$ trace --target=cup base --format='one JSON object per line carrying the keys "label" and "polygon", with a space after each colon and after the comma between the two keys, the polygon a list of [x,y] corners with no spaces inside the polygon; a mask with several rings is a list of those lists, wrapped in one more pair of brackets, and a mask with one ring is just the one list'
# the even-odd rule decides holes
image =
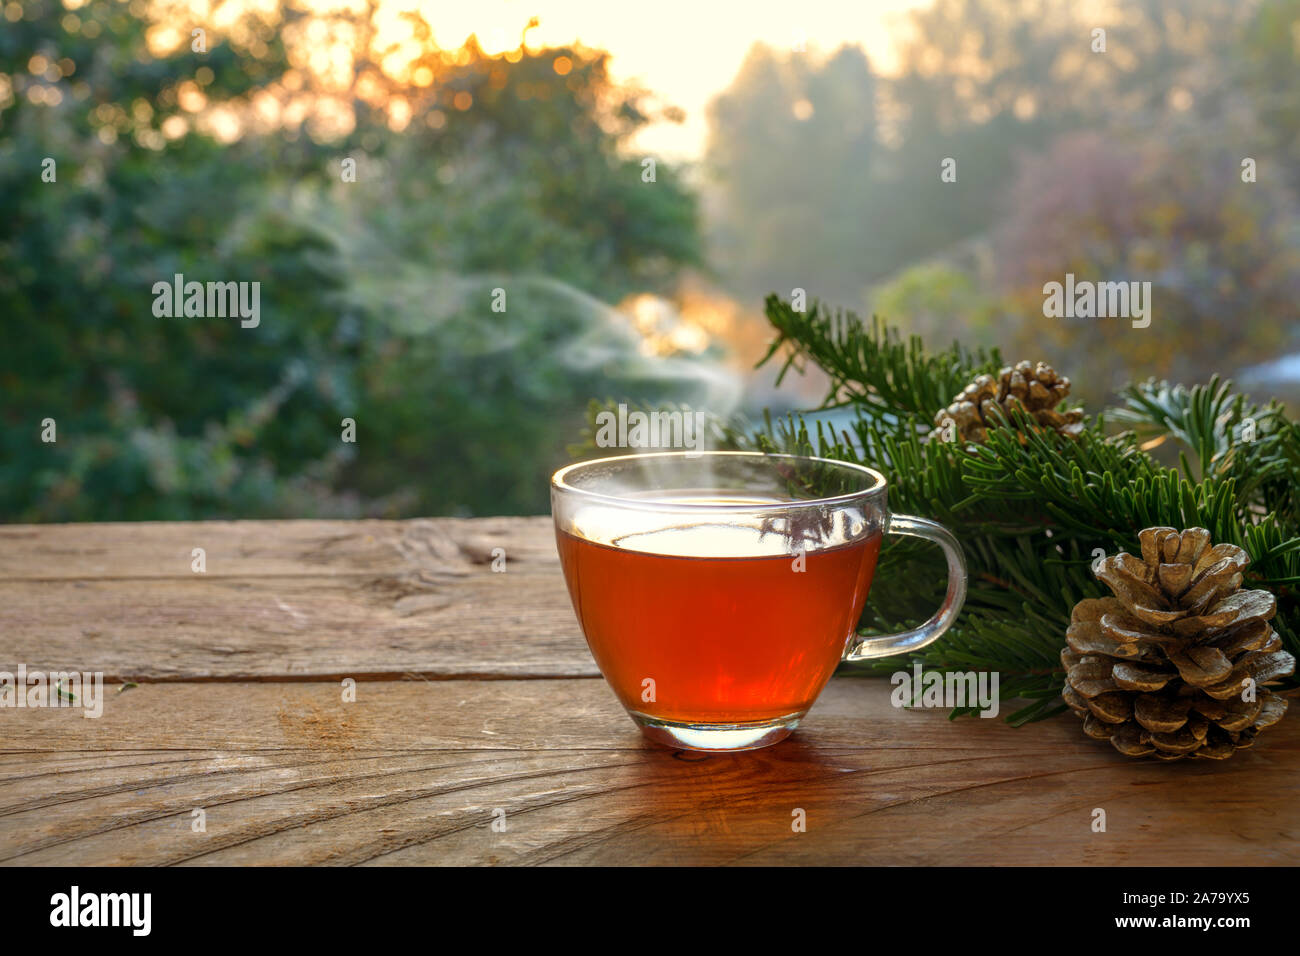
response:
{"label": "cup base", "polygon": [[786,738],[798,725],[803,716],[802,712],[762,721],[726,723],[705,723],[668,721],[629,710],[629,714],[648,739],[670,748],[704,752],[733,752],[760,749],[774,744]]}

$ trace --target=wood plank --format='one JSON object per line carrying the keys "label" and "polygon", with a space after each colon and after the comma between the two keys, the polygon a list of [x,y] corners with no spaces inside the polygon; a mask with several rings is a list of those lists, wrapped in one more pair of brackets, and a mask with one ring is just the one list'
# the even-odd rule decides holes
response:
{"label": "wood plank", "polygon": [[[726,864],[930,864],[1267,865],[1300,863],[1300,805],[1295,801],[1300,725],[1287,719],[1230,761],[1168,764],[1132,761],[1084,737],[1070,715],[1017,730],[995,720],[948,721],[942,712],[894,710],[885,681],[836,678],[793,738],[763,752],[722,756],[675,754],[644,741],[601,681],[385,681],[359,685],[357,703],[344,704],[334,683],[179,683],[144,685],[108,698],[103,718],[88,721],[72,710],[0,710],[0,862],[8,864]],[[1107,833],[1092,833],[1092,812],[1106,809]],[[206,833],[191,832],[192,809],[206,811]],[[807,813],[807,832],[792,831],[792,812]],[[506,832],[491,829],[494,808],[505,810]]]}
{"label": "wood plank", "polygon": [[[417,674],[432,678],[598,676],[598,672],[582,638],[560,572],[549,517],[340,522],[206,522],[191,524],[128,524],[0,527],[0,669],[84,670],[104,672],[106,680],[208,680],[368,678]],[[193,573],[190,554],[194,546],[206,549],[207,573]],[[496,548],[504,549],[504,573],[492,570]]]}
{"label": "wood plank", "polygon": [[37,581],[53,579],[193,578],[191,550],[200,547],[206,550],[208,577],[337,576],[397,575],[417,571],[432,575],[466,576],[491,562],[494,547],[505,548],[509,572],[550,574],[557,568],[552,520],[548,517],[497,517],[468,519],[444,518],[396,521],[364,520],[203,521],[29,525],[0,525],[0,581]]}
{"label": "wood plank", "polygon": [[371,678],[377,675],[418,674],[434,678],[481,677],[595,676],[599,674],[583,639],[562,580],[485,571],[453,582],[414,575],[342,582],[328,578],[202,578],[162,582],[134,580],[0,583],[0,669],[14,671],[20,661],[30,669],[101,671],[107,680]]}

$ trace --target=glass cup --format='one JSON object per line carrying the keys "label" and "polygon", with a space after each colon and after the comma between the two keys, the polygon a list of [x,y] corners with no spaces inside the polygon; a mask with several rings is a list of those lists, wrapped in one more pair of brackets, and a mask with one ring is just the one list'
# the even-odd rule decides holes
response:
{"label": "glass cup", "polygon": [[[744,452],[671,452],[615,457],[569,465],[552,476],[551,498],[559,555],[574,609],[596,663],[629,714],[651,740],[677,748],[706,751],[754,750],[780,741],[798,725],[841,661],[858,661],[912,651],[932,643],[952,625],[966,597],[966,566],[960,545],[948,530],[926,519],[888,513],[886,478],[873,469],[829,459]],[[946,596],[936,615],[920,626],[894,635],[860,638],[855,631],[871,584],[883,536],[888,533],[926,538],[944,549],[948,573]]]}

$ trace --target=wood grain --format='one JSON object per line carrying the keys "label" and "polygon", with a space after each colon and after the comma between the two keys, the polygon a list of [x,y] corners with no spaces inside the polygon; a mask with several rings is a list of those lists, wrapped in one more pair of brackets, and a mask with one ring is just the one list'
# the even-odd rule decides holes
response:
{"label": "wood grain", "polygon": [[435,576],[462,577],[490,563],[494,547],[506,548],[509,570],[548,575],[555,569],[555,544],[550,517],[507,517],[503,518],[327,521],[299,520],[106,523],[50,525],[0,525],[0,581],[34,581],[54,579],[191,578],[191,550],[199,546],[207,552],[207,576],[245,578],[395,574],[416,570]]}
{"label": "wood grain", "polygon": [[[558,566],[550,518],[495,518],[341,522],[204,522],[0,527],[0,668],[74,669],[103,672],[106,680],[368,679],[415,674],[432,678],[599,676],[576,623]],[[205,549],[206,573],[191,571],[193,547]],[[494,549],[502,549],[505,571],[492,570]]]}
{"label": "wood grain", "polygon": [[[91,721],[70,710],[9,712],[0,760],[0,861],[8,865],[67,864],[755,864],[840,863],[1273,865],[1300,863],[1300,807],[1294,799],[1300,741],[1295,721],[1284,722],[1258,745],[1226,762],[1171,765],[1130,761],[1084,738],[1069,715],[1020,731],[995,720],[948,721],[942,713],[893,709],[884,681],[836,678],[793,738],[772,748],[747,754],[699,757],[645,743],[601,681],[393,681],[359,685],[356,703],[345,704],[335,683],[184,683],[145,685],[109,697],[103,718]],[[1092,832],[1093,809],[1106,810],[1107,832]],[[206,811],[206,833],[190,829],[196,807]],[[792,831],[792,813],[806,811],[807,832]],[[491,830],[495,808],[505,810],[506,832]]]}
{"label": "wood grain", "polygon": [[[140,683],[126,690],[109,687],[103,717],[86,720],[77,709],[0,709],[0,865],[54,864],[938,864],[1267,865],[1300,863],[1300,724],[1291,716],[1226,763],[1133,762],[1085,738],[1069,715],[1016,731],[997,720],[948,721],[942,712],[895,710],[884,681],[836,677],[793,738],[758,753],[704,757],[661,749],[644,741],[598,676],[569,607],[548,518],[397,521],[0,526],[0,669],[90,670]],[[358,678],[356,703],[341,700],[343,677]],[[207,573],[189,568],[194,547],[206,549]],[[1107,811],[1106,833],[1091,830],[1095,808]],[[491,570],[495,548],[505,549],[506,573]],[[191,829],[195,808],[206,814],[205,832]],[[796,810],[806,813],[807,832],[791,829]],[[506,831],[491,828],[497,808],[505,811]]]}

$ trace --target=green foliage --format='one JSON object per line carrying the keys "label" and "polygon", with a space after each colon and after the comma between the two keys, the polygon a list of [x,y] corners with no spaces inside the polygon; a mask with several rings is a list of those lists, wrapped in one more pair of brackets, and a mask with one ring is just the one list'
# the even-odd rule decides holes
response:
{"label": "green foliage", "polygon": [[[699,255],[695,201],[675,167],[661,162],[651,185],[623,147],[652,116],[643,94],[611,82],[604,53],[570,49],[514,51],[510,57],[438,49],[422,19],[423,59],[439,80],[422,91],[406,83],[383,92],[407,100],[411,119],[403,132],[357,88],[343,98],[357,120],[350,132],[326,137],[309,122],[221,143],[198,130],[181,92],[195,85],[211,104],[241,109],[290,69],[285,46],[298,15],[280,9],[273,27],[251,14],[243,46],[210,29],[208,53],[150,54],[145,39],[148,26],[115,0],[88,0],[71,20],[59,0],[22,0],[21,20],[0,20],[0,383],[0,517],[13,521],[536,512],[546,509],[546,481],[591,394],[618,391],[659,400],[669,391],[645,375],[635,336],[607,304],[634,292],[665,290]],[[178,273],[188,280],[261,282],[261,322],[250,330],[227,318],[156,318],[151,287]],[[357,182],[341,182],[342,158],[358,159]],[[344,418],[356,420],[356,444],[339,441]],[[45,418],[57,421],[57,443],[39,440]],[[44,158],[57,160],[57,181],[41,182]],[[505,313],[491,309],[497,287],[509,296]],[[373,80],[381,72],[363,59],[355,67]],[[354,14],[364,38],[370,10]]]}
{"label": "green foliage", "polygon": [[[1107,593],[1091,573],[1092,562],[1103,553],[1138,552],[1137,532],[1153,525],[1209,528],[1214,540],[1240,545],[1253,557],[1246,586],[1271,589],[1279,600],[1275,626],[1292,654],[1300,650],[1300,515],[1295,506],[1300,479],[1300,432],[1276,404],[1260,410],[1217,380],[1190,389],[1153,382],[1128,388],[1123,406],[1109,415],[1134,427],[1121,433],[1107,427],[1106,414],[1093,417],[1077,442],[1029,428],[991,430],[987,444],[929,441],[933,416],[975,375],[996,370],[1001,356],[959,346],[929,354],[915,337],[907,342],[877,318],[868,326],[850,312],[833,312],[815,302],[803,313],[773,295],[767,302],[767,316],[778,334],[766,361],[784,352],[785,369],[806,359],[821,368],[833,382],[822,408],[848,405],[858,413],[853,428],[834,435],[820,425],[810,430],[799,415],[766,424],[752,433],[732,435],[737,446],[833,458],[876,467],[890,478],[890,508],[942,521],[961,539],[970,566],[970,585],[965,609],[950,634],[912,656],[927,669],[999,671],[1002,697],[1031,701],[1007,719],[1017,724],[1061,710],[1059,653],[1075,602]],[[944,563],[937,551],[907,538],[887,538],[860,631],[867,636],[916,625],[941,601]],[[1164,468],[1146,448],[1156,438],[1185,445],[1179,468]],[[870,673],[897,669],[904,661],[886,660],[858,667]],[[1241,432],[1250,419],[1254,438]]]}
{"label": "green foliage", "polygon": [[1206,385],[1188,387],[1153,381],[1128,386],[1121,394],[1123,405],[1111,413],[1112,420],[1133,424],[1139,436],[1148,438],[1152,447],[1168,436],[1193,454],[1192,462],[1183,461],[1183,471],[1234,481],[1242,521],[1248,512],[1275,511],[1286,524],[1300,525],[1300,487],[1294,479],[1300,471],[1300,423],[1289,421],[1282,406],[1274,402],[1263,408],[1232,392],[1231,384],[1215,377]]}
{"label": "green foliage", "polygon": [[919,337],[913,335],[905,343],[899,333],[875,319],[869,330],[850,312],[830,312],[814,301],[807,310],[796,310],[773,294],[766,299],[766,315],[778,334],[760,365],[788,346],[778,385],[791,368],[797,369],[810,360],[830,377],[829,391],[821,407],[829,408],[852,403],[865,411],[892,416],[902,413],[923,414],[945,407],[975,373],[995,371],[1002,364],[998,352],[972,352],[956,344],[946,351],[928,355]]}
{"label": "green foliage", "polygon": [[872,313],[888,316],[903,331],[921,337],[925,343],[934,344],[949,340],[954,329],[963,329],[963,338],[975,344],[993,343],[999,336],[998,323],[1006,319],[994,296],[987,293],[970,272],[939,262],[924,262],[905,269],[894,278],[876,289],[872,297]]}

